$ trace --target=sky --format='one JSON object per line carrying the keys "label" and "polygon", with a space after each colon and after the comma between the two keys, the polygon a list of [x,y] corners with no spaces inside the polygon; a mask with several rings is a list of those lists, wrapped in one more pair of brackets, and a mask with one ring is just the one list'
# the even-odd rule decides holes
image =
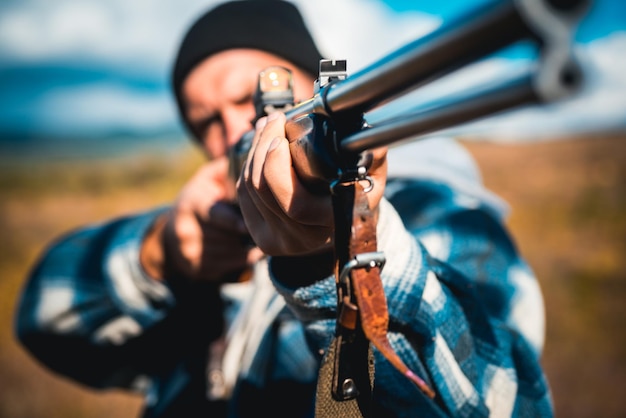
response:
{"label": "sky", "polygon": [[[187,27],[199,13],[216,4],[214,0],[4,0],[0,4],[0,143],[71,137],[89,139],[116,136],[141,137],[181,135],[182,130],[169,89],[169,70],[177,46]],[[548,107],[522,109],[462,127],[461,131],[481,137],[526,141],[613,130],[626,130],[626,0],[595,0],[574,34],[575,50],[585,74],[585,87],[572,98]],[[430,32],[488,0],[294,0],[299,6],[322,51],[330,58],[348,59],[348,73],[354,73],[399,47]],[[473,65],[459,74],[415,93],[418,101],[461,90],[470,82],[488,81],[530,64],[523,51],[514,48]]]}

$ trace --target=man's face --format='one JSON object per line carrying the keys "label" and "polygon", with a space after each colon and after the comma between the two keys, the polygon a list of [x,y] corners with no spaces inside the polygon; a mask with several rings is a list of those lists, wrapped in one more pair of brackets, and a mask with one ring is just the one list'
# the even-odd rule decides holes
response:
{"label": "man's face", "polygon": [[192,70],[182,85],[182,95],[184,106],[184,115],[196,137],[201,139],[204,148],[210,158],[224,156],[229,147],[236,143],[244,133],[252,128],[251,122],[255,116],[253,97],[256,87],[259,72],[270,66],[279,65],[291,69],[293,73],[294,98],[297,102],[311,97],[313,93],[313,78],[283,59],[263,51],[247,49],[234,49],[215,54],[203,61]]}

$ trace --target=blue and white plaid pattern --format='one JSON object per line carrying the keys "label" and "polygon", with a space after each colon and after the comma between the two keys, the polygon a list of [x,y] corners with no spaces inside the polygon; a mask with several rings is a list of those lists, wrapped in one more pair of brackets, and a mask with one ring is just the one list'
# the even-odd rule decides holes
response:
{"label": "blue and white plaid pattern", "polygon": [[[427,399],[376,352],[376,404],[382,416],[536,417],[553,415],[550,394],[540,363],[544,327],[543,303],[537,282],[503,227],[500,208],[484,197],[441,178],[426,176],[420,180],[405,178],[390,181],[386,200],[382,202],[378,231],[379,247],[388,257],[382,275],[390,313],[390,341],[403,360],[438,392],[434,402]],[[182,304],[176,291],[147,277],[139,265],[138,256],[142,238],[164,208],[75,231],[51,245],[28,279],[18,312],[16,328],[21,341],[37,358],[53,370],[92,387],[120,387],[140,391],[146,395],[146,416],[157,417],[178,403],[184,388],[194,382],[193,364],[202,366],[208,340],[200,337],[165,342],[185,346],[161,351],[159,344],[186,329],[196,336],[217,336],[220,321],[196,322],[178,311]],[[335,310],[335,284],[331,277],[304,288],[292,289],[284,285],[286,277],[270,277],[288,306],[278,315],[258,346],[247,370],[240,372],[261,393],[275,382],[315,383],[318,353],[326,348],[335,329],[329,313]],[[235,389],[231,404],[246,405],[248,391]],[[227,300],[224,307],[211,306],[237,313],[243,301]],[[311,416],[312,408],[304,408],[303,416]]]}

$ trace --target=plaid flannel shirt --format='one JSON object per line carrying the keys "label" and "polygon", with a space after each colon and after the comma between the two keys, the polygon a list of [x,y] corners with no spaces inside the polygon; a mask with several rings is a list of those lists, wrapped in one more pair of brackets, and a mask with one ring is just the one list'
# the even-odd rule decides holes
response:
{"label": "plaid flannel shirt", "polygon": [[[52,244],[34,268],[26,284],[16,318],[17,335],[28,350],[51,370],[95,388],[122,387],[145,394],[145,417],[188,416],[256,416],[261,411],[280,416],[313,416],[315,385],[321,352],[327,348],[334,331],[335,287],[332,276],[306,287],[289,288],[289,278],[272,275],[272,259],[264,260],[255,267],[253,280],[245,285],[196,285],[190,287],[156,281],[147,276],[138,263],[141,241],[158,215],[168,208],[162,208],[73,231]],[[483,189],[470,157],[455,143],[444,139],[416,144],[413,151],[390,152],[390,177],[378,224],[378,244],[388,259],[381,273],[390,313],[389,339],[405,363],[432,386],[438,395],[431,402],[375,351],[376,376],[374,398],[378,416],[538,417],[552,415],[551,395],[540,365],[544,328],[542,296],[534,275],[518,253],[503,225],[503,203]],[[206,400],[214,386],[211,373],[215,368],[234,381],[224,400]],[[230,343],[216,365],[211,354],[224,334]]]}

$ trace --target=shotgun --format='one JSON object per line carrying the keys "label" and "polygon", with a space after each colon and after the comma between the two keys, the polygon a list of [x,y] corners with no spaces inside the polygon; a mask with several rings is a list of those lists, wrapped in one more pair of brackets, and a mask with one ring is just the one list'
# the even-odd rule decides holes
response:
{"label": "shotgun", "polygon": [[[275,110],[285,111],[287,118],[286,129],[295,169],[302,181],[310,185],[312,190],[328,191],[328,185],[347,166],[353,165],[367,149],[421,139],[435,132],[526,105],[545,105],[573,95],[583,84],[583,74],[573,52],[573,32],[589,6],[590,0],[499,0],[486,3],[383,57],[352,76],[347,76],[345,60],[322,60],[313,98],[294,105],[289,77],[276,68],[261,74],[256,98],[257,118]],[[523,40],[531,43],[538,53],[533,65],[520,74],[483,85],[472,86],[452,97],[427,103],[414,110],[369,125],[367,114],[426,85]],[[254,131],[249,131],[229,150],[232,177],[237,179],[251,146]]]}

